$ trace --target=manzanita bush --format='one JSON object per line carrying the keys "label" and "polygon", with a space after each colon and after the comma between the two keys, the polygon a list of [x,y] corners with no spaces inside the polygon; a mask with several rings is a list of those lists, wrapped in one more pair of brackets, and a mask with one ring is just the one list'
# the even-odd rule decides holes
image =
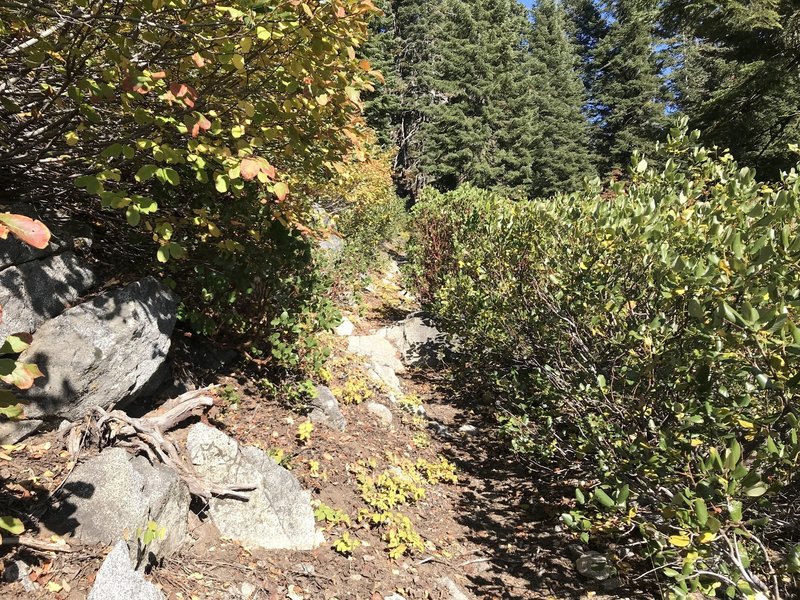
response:
{"label": "manzanita bush", "polygon": [[415,210],[413,249],[419,293],[460,336],[475,372],[494,374],[495,393],[503,398],[501,418],[518,451],[532,452],[588,483],[575,492],[574,508],[561,518],[585,543],[640,534],[655,566],[672,580],[670,595],[681,599],[696,591],[717,597],[787,598],[796,592],[794,577],[800,570],[800,540],[793,515],[800,458],[800,412],[797,405],[800,379],[800,177],[795,169],[773,184],[760,183],[751,169],[739,166],[730,154],[700,147],[697,131],[688,135],[682,122],[659,150],[661,169],[653,169],[644,158],[635,157],[628,181],[592,182],[586,191],[546,200],[515,202],[469,187],[445,195],[429,191]]}

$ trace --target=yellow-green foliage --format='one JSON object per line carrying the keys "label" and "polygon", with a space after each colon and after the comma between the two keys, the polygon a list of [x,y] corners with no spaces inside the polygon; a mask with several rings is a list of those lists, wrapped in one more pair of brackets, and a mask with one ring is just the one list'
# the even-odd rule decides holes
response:
{"label": "yellow-green foliage", "polygon": [[400,505],[413,503],[425,497],[425,490],[422,486],[423,480],[419,473],[413,469],[404,470],[399,467],[394,467],[373,476],[369,474],[364,470],[357,472],[356,476],[362,498],[369,506],[381,510],[388,510]]}
{"label": "yellow-green foliage", "polygon": [[341,536],[332,543],[332,548],[337,552],[344,555],[350,555],[355,550],[361,546],[361,542],[357,539],[351,538],[349,532],[345,531]]}
{"label": "yellow-green foliage", "polygon": [[351,522],[349,517],[345,512],[320,502],[314,512],[316,520],[326,523],[330,528],[342,524],[350,526]]}
{"label": "yellow-green foliage", "polygon": [[450,483],[454,484],[458,482],[455,466],[443,457],[439,457],[438,461],[434,462],[430,462],[424,459],[420,458],[415,462],[415,469],[422,474],[429,484],[437,484],[441,482]]}
{"label": "yellow-green foliage", "polygon": [[387,454],[392,467],[374,475],[374,468],[362,463],[355,468],[356,477],[363,500],[372,507],[381,510],[388,510],[400,505],[411,504],[425,497],[425,486],[437,484],[441,482],[456,483],[455,466],[441,456],[438,461],[433,463],[421,458],[414,462],[407,459],[402,459],[391,453]]}
{"label": "yellow-green foliage", "polygon": [[360,404],[372,398],[374,394],[371,383],[368,379],[366,375],[359,371],[349,375],[349,376],[343,385],[332,390],[335,396],[345,404]]}
{"label": "yellow-green foliage", "polygon": [[414,462],[408,459],[401,458],[392,453],[387,453],[388,462],[393,466],[377,473],[376,460],[363,461],[350,469],[355,473],[362,499],[370,507],[359,510],[358,519],[383,528],[382,538],[386,541],[390,557],[396,558],[415,550],[422,551],[425,547],[422,539],[407,516],[393,509],[405,505],[412,504],[425,497],[426,491],[425,487],[443,482],[455,483],[457,479],[455,475],[455,467],[441,456],[437,462],[432,463],[421,458]]}
{"label": "yellow-green foliage", "polygon": [[800,536],[783,529],[777,538],[765,528],[771,514],[781,521],[792,511],[786,504],[800,464],[800,374],[800,178],[794,169],[775,183],[760,183],[751,169],[740,167],[728,153],[700,147],[697,132],[686,136],[685,123],[672,130],[655,169],[639,156],[631,164],[628,181],[592,182],[584,192],[540,201],[515,202],[468,187],[446,195],[431,192],[417,205],[412,248],[419,293],[462,340],[464,352],[482,367],[471,379],[503,403],[502,417],[515,449],[585,473],[582,478],[599,483],[576,491],[576,508],[562,518],[586,542],[595,531],[594,523],[617,522],[619,535],[630,530],[629,517],[644,537],[649,559],[674,581],[669,593],[682,599],[692,592],[753,598],[774,595],[764,583],[775,573],[790,580],[800,569]]}
{"label": "yellow-green foliage", "polygon": [[404,394],[400,396],[397,402],[401,408],[414,412],[418,407],[422,406],[423,403],[419,396],[415,394]]}
{"label": "yellow-green foliage", "polygon": [[422,538],[416,530],[408,517],[400,512],[392,511],[373,512],[367,509],[360,509],[358,517],[360,521],[367,521],[374,526],[378,526],[383,528],[382,538],[387,544],[388,553],[391,558],[398,558],[413,551],[424,551],[425,544]]}

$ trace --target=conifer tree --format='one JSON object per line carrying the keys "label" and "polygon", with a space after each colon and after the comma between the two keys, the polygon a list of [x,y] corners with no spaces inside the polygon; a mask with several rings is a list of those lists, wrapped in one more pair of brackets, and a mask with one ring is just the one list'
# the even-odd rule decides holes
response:
{"label": "conifer tree", "polygon": [[535,82],[530,54],[526,51],[529,28],[526,11],[517,0],[452,0],[442,4],[448,8],[439,32],[441,60],[437,65],[437,90],[443,93],[442,100],[433,106],[426,129],[429,142],[426,158],[432,183],[442,189],[450,189],[465,181],[513,196],[523,197],[529,193],[532,182],[532,167],[541,134],[534,99]]}
{"label": "conifer tree", "polygon": [[725,0],[711,4],[674,0],[666,0],[662,19],[668,32],[683,34],[684,43],[680,47],[680,66],[675,77],[679,109],[690,117],[691,124],[703,131],[704,139],[731,150],[737,158],[755,166],[765,178],[773,178],[796,162],[796,158],[788,150],[788,144],[800,139],[800,18],[796,2],[789,0],[751,0],[744,2]]}
{"label": "conifer tree", "polygon": [[575,47],[568,36],[566,14],[562,6],[554,0],[540,0],[533,13],[534,23],[530,38],[529,50],[533,66],[534,88],[533,101],[535,106],[538,131],[538,137],[532,163],[533,181],[530,189],[531,195],[540,196],[576,189],[584,177],[593,173],[589,125],[582,110],[586,102],[585,89],[580,76],[580,60]]}
{"label": "conifer tree", "polygon": [[662,137],[666,121],[666,101],[665,86],[660,76],[654,31],[657,14],[652,0],[613,0],[606,8],[613,18],[609,30],[595,49],[597,72],[594,101],[597,108],[600,130],[597,148],[602,156],[601,166],[607,169],[626,167],[634,150],[645,150]]}
{"label": "conifer tree", "polygon": [[602,16],[600,8],[595,0],[564,0],[564,9],[568,17],[567,28],[573,40],[580,58],[582,78],[590,101],[597,76],[596,51],[599,44],[608,32],[609,24]]}

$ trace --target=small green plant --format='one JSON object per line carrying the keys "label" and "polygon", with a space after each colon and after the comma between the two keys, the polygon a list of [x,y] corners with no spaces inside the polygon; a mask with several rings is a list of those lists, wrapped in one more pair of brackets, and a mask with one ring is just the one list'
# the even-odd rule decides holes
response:
{"label": "small green plant", "polygon": [[341,536],[333,542],[332,547],[335,551],[343,555],[348,556],[352,554],[355,550],[361,546],[361,542],[357,539],[351,538],[349,532],[346,531],[341,534]]}
{"label": "small green plant", "polygon": [[417,471],[423,474],[428,483],[433,484],[437,484],[441,482],[450,483],[454,484],[458,482],[458,478],[456,474],[456,467],[443,457],[439,457],[438,461],[434,462],[430,462],[420,457],[414,465]]}
{"label": "small green plant", "polygon": [[425,497],[425,490],[422,485],[423,481],[418,472],[414,470],[405,471],[397,467],[384,471],[374,476],[363,470],[357,472],[356,477],[361,495],[365,503],[374,508],[381,510],[388,510],[400,505],[413,503]]}
{"label": "small green plant", "polygon": [[351,526],[351,522],[349,516],[344,512],[338,509],[332,507],[324,503],[320,502],[314,512],[314,515],[317,521],[324,522],[331,528],[341,524],[348,526]]}
{"label": "small green plant", "polygon": [[390,558],[396,559],[415,550],[420,552],[425,550],[425,543],[414,527],[409,517],[398,511],[381,511],[377,512],[366,509],[360,509],[358,517],[359,522],[365,521],[374,527],[379,527],[383,529],[382,538],[387,544],[387,548]]}
{"label": "small green plant", "polygon": [[374,394],[371,383],[363,373],[359,372],[349,376],[342,387],[335,388],[333,391],[334,395],[338,398],[345,404],[360,404],[372,398]]}
{"label": "small green plant", "polygon": [[419,396],[415,394],[402,394],[397,401],[398,405],[403,409],[413,414],[417,414],[424,403]]}
{"label": "small green plant", "polygon": [[297,428],[297,432],[296,436],[298,440],[301,444],[307,445],[310,441],[312,432],[314,428],[313,424],[309,419],[299,424]]}
{"label": "small green plant", "polygon": [[291,455],[281,448],[271,448],[267,451],[267,455],[275,461],[279,465],[290,470],[291,466]]}
{"label": "small green plant", "polygon": [[427,433],[423,431],[419,431],[414,434],[412,438],[413,443],[415,447],[420,448],[428,448],[431,444],[431,440]]}
{"label": "small green plant", "polygon": [[227,385],[217,392],[221,400],[229,406],[237,406],[241,401],[241,397],[238,391],[233,385]]}
{"label": "small green plant", "polygon": [[164,540],[166,536],[166,528],[151,520],[145,526],[136,529],[137,550],[136,563],[137,569],[148,556],[148,547],[154,542]]}
{"label": "small green plant", "polygon": [[151,520],[142,528],[137,528],[136,534],[138,539],[145,548],[157,540],[164,540],[166,536],[166,528]]}

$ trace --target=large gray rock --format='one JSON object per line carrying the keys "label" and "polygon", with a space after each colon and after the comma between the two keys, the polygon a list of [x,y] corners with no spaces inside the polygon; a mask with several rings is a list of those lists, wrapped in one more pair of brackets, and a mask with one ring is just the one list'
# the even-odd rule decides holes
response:
{"label": "large gray rock", "polygon": [[430,316],[423,313],[412,313],[403,320],[390,327],[380,330],[377,334],[383,335],[397,348],[401,355],[403,363],[410,366],[436,367],[442,365],[442,358],[452,354],[448,336],[440,331]]}
{"label": "large gray rock", "polygon": [[399,392],[400,384],[397,374],[405,371],[405,367],[400,359],[397,348],[387,336],[390,330],[382,329],[374,334],[365,336],[352,336],[348,338],[348,352],[369,358],[370,373],[373,377],[388,387],[390,391]]}
{"label": "large gray rock", "polygon": [[348,351],[369,358],[376,364],[388,366],[396,372],[403,372],[405,368],[399,357],[397,349],[387,337],[386,330],[381,330],[375,334],[364,336],[353,336],[348,338]]}
{"label": "large gray rock", "polygon": [[3,309],[3,318],[0,324],[0,339],[5,338],[8,334],[20,332],[32,333],[44,322],[58,315],[95,285],[95,275],[84,261],[75,256],[71,251],[39,260],[35,260],[0,271],[0,305]]}
{"label": "large gray rock", "polygon": [[139,547],[137,532],[146,528],[149,521],[155,521],[166,532],[163,540],[154,540],[143,550],[145,554],[140,566],[176,552],[187,538],[187,523],[190,506],[190,495],[187,487],[173,471],[162,465],[151,465],[144,456],[134,457],[121,448],[110,448],[75,469],[64,486],[60,504],[48,517],[48,527],[60,534],[71,534],[79,540],[89,543],[112,543],[121,538],[128,539],[134,552]]}
{"label": "large gray rock", "polygon": [[10,445],[15,444],[36,431],[43,423],[41,420],[21,420],[17,421],[0,421],[0,445]]}
{"label": "large gray rock", "polygon": [[132,568],[128,547],[123,541],[118,541],[104,561],[96,576],[94,584],[88,596],[88,600],[165,600],[165,595],[151,583],[146,580],[143,575]]}
{"label": "large gray rock", "polygon": [[138,397],[157,372],[166,358],[176,317],[176,299],[170,290],[153,278],[146,279],[104,294],[68,310],[40,327],[36,332],[33,343],[21,356],[19,360],[36,364],[46,375],[24,395],[27,401],[25,412],[28,417],[58,417],[74,420],[80,419],[95,406],[106,407]]}
{"label": "large gray rock", "polygon": [[212,427],[199,423],[190,428],[187,441],[188,452],[198,474],[215,483],[230,485],[255,485],[256,489],[247,493],[250,501],[214,497],[210,503],[208,514],[223,536],[237,540],[245,545],[267,549],[311,550],[323,542],[322,534],[317,529],[308,491],[303,490],[295,476],[268,457],[263,451],[250,446],[240,447],[236,441]]}
{"label": "large gray rock", "polygon": [[341,432],[345,430],[347,422],[340,409],[338,401],[328,387],[321,385],[316,385],[317,396],[310,401],[310,405],[312,409],[308,416],[312,422],[319,423]]}

